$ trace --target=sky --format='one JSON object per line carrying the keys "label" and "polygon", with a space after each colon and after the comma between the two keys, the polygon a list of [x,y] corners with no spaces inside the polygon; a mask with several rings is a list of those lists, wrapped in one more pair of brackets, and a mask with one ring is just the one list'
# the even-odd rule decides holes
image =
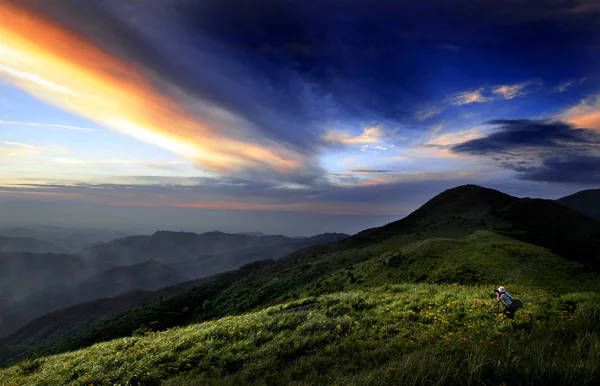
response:
{"label": "sky", "polygon": [[108,0],[86,1],[0,0],[0,225],[59,224],[150,232],[158,229],[237,232],[258,231],[306,236],[328,231],[352,233],[402,218],[445,189],[475,183],[520,197],[558,198],[581,190],[600,187],[600,2],[593,0],[515,0],[495,2],[484,0],[320,0]]}

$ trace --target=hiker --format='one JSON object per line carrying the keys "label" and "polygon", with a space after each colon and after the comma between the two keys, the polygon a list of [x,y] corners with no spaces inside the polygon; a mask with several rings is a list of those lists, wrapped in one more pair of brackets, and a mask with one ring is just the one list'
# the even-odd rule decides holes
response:
{"label": "hiker", "polygon": [[497,302],[504,302],[505,308],[503,312],[509,319],[512,319],[517,309],[521,308],[522,304],[519,299],[513,299],[509,292],[501,285],[497,290],[493,291],[497,293]]}

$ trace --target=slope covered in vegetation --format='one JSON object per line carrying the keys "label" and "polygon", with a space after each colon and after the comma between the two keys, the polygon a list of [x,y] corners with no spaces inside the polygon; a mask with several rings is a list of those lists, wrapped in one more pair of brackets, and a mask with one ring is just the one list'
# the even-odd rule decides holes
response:
{"label": "slope covered in vegetation", "polygon": [[0,382],[5,385],[155,385],[326,384],[361,385],[532,384],[592,385],[598,382],[600,375],[600,297],[594,293],[577,293],[551,297],[545,291],[530,287],[515,285],[509,287],[517,298],[527,296],[524,308],[512,319],[499,317],[495,309],[494,296],[489,287],[433,284],[399,284],[353,290],[300,299],[251,313],[158,332],[140,330],[133,336],[102,343],[80,350],[23,362],[0,372]]}
{"label": "slope covered in vegetation", "polygon": [[[1,372],[6,379],[17,376],[22,385],[40,377],[78,384],[84,379],[107,384],[186,384],[186,380],[208,384],[264,384],[315,384],[444,384],[478,382],[537,384],[552,380],[560,384],[599,382],[598,297],[600,277],[594,269],[595,255],[563,253],[564,246],[580,241],[585,252],[595,244],[594,235],[600,231],[600,223],[550,201],[519,199],[480,187],[461,187],[441,194],[403,220],[366,231],[342,241],[303,250],[278,261],[267,260],[250,264],[244,268],[193,282],[193,286],[160,301],[138,307],[65,335],[58,333],[51,339],[33,340],[23,331],[9,338],[13,362],[27,354],[31,358]],[[493,288],[503,284],[526,304],[513,321],[497,318]],[[65,368],[75,365],[79,372],[69,373]],[[295,312],[276,314],[283,309],[297,308]],[[565,224],[571,224],[569,232],[562,234]],[[110,375],[110,382],[98,375]]]}

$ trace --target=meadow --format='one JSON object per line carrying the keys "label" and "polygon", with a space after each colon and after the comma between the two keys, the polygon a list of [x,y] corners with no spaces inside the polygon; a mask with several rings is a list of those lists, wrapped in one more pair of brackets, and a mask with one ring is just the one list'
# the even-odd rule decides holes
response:
{"label": "meadow", "polygon": [[590,385],[600,382],[600,295],[589,292],[570,293],[557,296],[535,287],[506,284],[515,297],[525,299],[524,306],[511,320],[498,313],[492,286],[424,283],[388,285],[304,298],[254,312],[156,332],[152,330],[152,325],[142,326],[132,336],[99,343],[83,349],[21,362],[0,372],[0,384],[8,386],[43,385],[296,385],[312,384],[355,385],[537,385],[541,384]]}

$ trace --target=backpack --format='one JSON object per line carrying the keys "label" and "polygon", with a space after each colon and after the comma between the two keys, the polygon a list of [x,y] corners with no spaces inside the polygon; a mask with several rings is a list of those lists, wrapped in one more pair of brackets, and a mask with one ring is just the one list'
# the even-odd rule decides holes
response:
{"label": "backpack", "polygon": [[517,309],[519,309],[523,307],[523,303],[518,299],[511,298],[513,297],[507,293],[506,295],[510,298],[512,302],[510,306],[512,308],[516,310]]}

